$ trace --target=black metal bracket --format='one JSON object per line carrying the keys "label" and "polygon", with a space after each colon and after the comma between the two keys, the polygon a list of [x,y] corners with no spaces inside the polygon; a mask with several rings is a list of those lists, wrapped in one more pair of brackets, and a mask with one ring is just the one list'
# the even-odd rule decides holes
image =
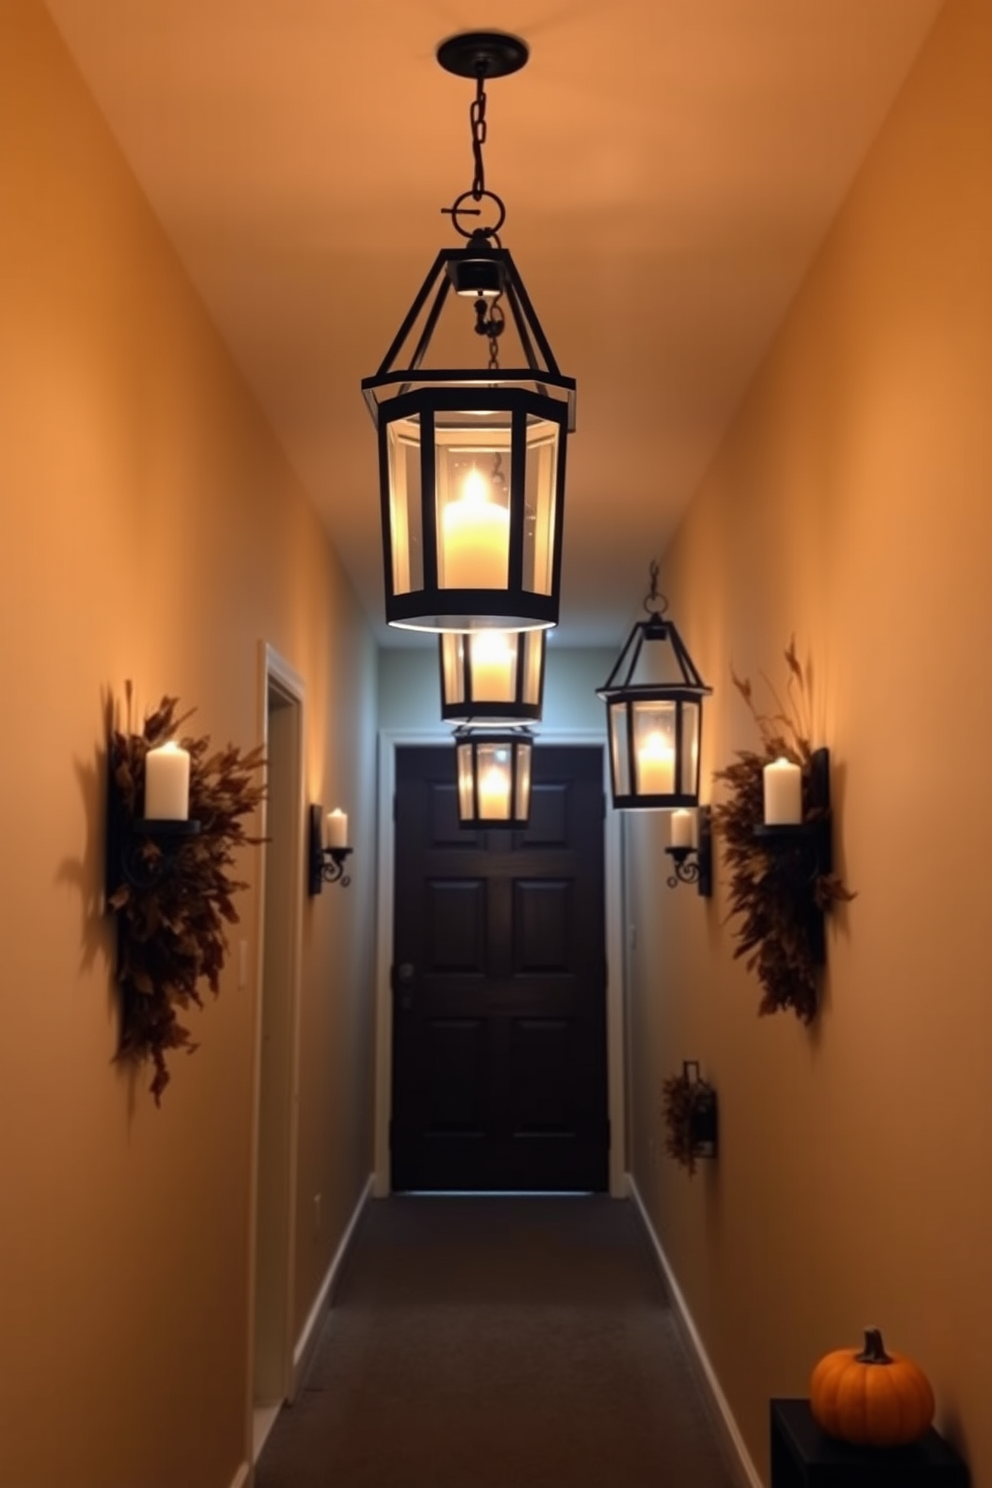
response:
{"label": "black metal bracket", "polygon": [[320,805],[311,805],[309,810],[308,889],[311,896],[320,895],[324,883],[341,883],[342,887],[349,887],[351,880],[344,870],[346,860],[353,850],[349,847],[324,848],[322,834],[322,809]]}
{"label": "black metal bracket", "polygon": [[712,862],[712,815],[710,806],[700,806],[697,811],[697,846],[669,846],[664,850],[673,858],[673,871],[667,879],[668,888],[676,888],[679,883],[695,884],[700,895],[707,898],[712,897],[713,885]]}
{"label": "black metal bracket", "polygon": [[112,759],[108,756],[105,875],[105,895],[108,903],[123,884],[140,891],[152,889],[176,872],[184,845],[202,831],[199,820],[180,820],[135,818],[130,815],[115,778]]}
{"label": "black metal bracket", "polygon": [[760,825],[754,828],[754,835],[768,851],[770,862],[769,871],[776,877],[781,895],[793,901],[796,913],[805,920],[809,947],[814,964],[824,965],[826,957],[824,912],[817,899],[816,888],[818,879],[831,873],[833,868],[829,765],[829,749],[820,747],[811,754],[810,767],[803,780],[803,822],[795,825]]}

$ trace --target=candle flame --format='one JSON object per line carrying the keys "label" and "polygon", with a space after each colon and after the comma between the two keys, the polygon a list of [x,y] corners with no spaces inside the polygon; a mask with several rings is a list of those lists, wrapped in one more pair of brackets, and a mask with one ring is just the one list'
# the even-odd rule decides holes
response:
{"label": "candle flame", "polygon": [[466,504],[474,506],[489,502],[491,496],[490,483],[474,464],[466,474],[461,484],[460,500]]}

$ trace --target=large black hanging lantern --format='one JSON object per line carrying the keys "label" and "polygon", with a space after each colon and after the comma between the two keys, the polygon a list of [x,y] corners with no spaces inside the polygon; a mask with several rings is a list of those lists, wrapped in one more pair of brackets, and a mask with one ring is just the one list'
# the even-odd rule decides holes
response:
{"label": "large black hanging lantern", "polygon": [[543,630],[512,632],[487,629],[464,633],[447,633],[439,637],[442,710],[442,719],[456,723],[521,724],[540,721],[542,711],[544,676],[545,634]]}
{"label": "large black hanging lantern", "polygon": [[455,731],[455,746],[459,825],[470,828],[523,827],[527,825],[530,809],[533,739],[529,730],[521,728],[501,730],[462,728]]}
{"label": "large black hanging lantern", "polygon": [[673,622],[663,618],[668,602],[657,591],[658,564],[650,564],[651,590],[644,604],[649,618],[635,624],[606,683],[597,692],[607,705],[613,807],[621,809],[692,808],[698,806],[703,697],[713,690],[703,682]]}
{"label": "large black hanging lantern", "polygon": [[[438,61],[447,71],[477,80],[471,119],[475,172],[472,186],[447,209],[464,245],[441,250],[376,374],[363,380],[361,387],[377,427],[387,622],[393,626],[433,631],[467,631],[482,628],[529,629],[553,626],[558,621],[566,440],[574,426],[575,380],[562,375],[508,250],[498,239],[506,214],[503,201],[485,186],[482,150],[486,135],[486,80],[518,71],[528,60],[528,46],[516,37],[486,32],[454,36],[438,48]],[[451,289],[472,302],[475,317],[467,322],[489,350],[485,366],[432,369],[424,361]],[[516,336],[518,365],[500,367],[500,339],[509,325]],[[478,220],[485,211],[495,218],[488,226]]]}

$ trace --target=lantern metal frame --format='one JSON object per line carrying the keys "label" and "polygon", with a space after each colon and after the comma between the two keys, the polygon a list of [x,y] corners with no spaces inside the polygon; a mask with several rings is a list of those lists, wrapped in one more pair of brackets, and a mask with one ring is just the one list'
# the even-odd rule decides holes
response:
{"label": "lantern metal frame", "polygon": [[[644,603],[649,618],[635,623],[606,682],[596,692],[606,703],[612,799],[615,810],[698,808],[702,745],[703,699],[712,692],[699,673],[674,623],[664,617],[668,602],[657,590],[658,564],[650,564],[651,590]],[[672,736],[672,791],[638,791],[639,773],[636,746],[638,708],[655,703],[670,704],[674,709]],[[665,682],[634,682],[644,645],[667,644],[679,679]],[[686,760],[686,726],[691,710],[696,712],[694,759]],[[682,789],[688,777],[691,786]]]}
{"label": "lantern metal frame", "polygon": [[[544,629],[506,633],[489,630],[484,632],[450,633],[440,636],[438,644],[442,720],[458,724],[483,723],[492,726],[518,726],[540,721],[542,716],[546,651]],[[487,660],[476,655],[478,644],[490,638],[504,640],[511,653],[507,665],[512,681],[512,698],[494,698],[483,691],[481,674],[487,666]],[[458,678],[460,697],[452,697],[449,684],[453,676]]]}
{"label": "lantern metal frame", "polygon": [[[464,244],[440,250],[375,375],[362,379],[362,391],[377,429],[386,620],[392,626],[431,631],[546,628],[557,624],[559,612],[567,435],[575,428],[575,379],[562,374],[513,259],[498,237],[507,212],[500,197],[486,189],[482,157],[485,134],[485,80],[518,70],[528,60],[526,43],[500,33],[466,33],[441,44],[436,55],[445,70],[476,78],[477,92],[471,115],[475,164],[474,185],[446,209]],[[506,583],[497,588],[454,588],[442,584],[437,433],[454,428],[484,448],[487,433],[495,433],[507,457],[501,476],[507,498],[508,536]],[[423,364],[451,289],[474,300],[476,333],[489,339],[489,365],[479,368],[428,369]],[[555,453],[539,500],[528,496],[529,433],[544,428]],[[410,451],[411,472],[420,492],[401,496],[392,483],[391,443]],[[499,366],[498,345],[505,326],[504,303],[526,365],[504,369]],[[484,206],[496,210],[493,224],[465,226],[463,219],[482,216]],[[543,555],[538,576],[528,572],[532,546]],[[479,421],[501,415],[504,421],[495,426]]]}
{"label": "lantern metal frame", "polygon": [[[454,731],[455,749],[455,781],[459,823],[464,828],[474,830],[521,829],[528,826],[533,775],[533,756],[534,736],[528,728],[495,729],[463,727]],[[484,816],[480,809],[480,751],[489,746],[506,749],[510,754],[508,800],[511,813],[505,817]],[[472,812],[465,811],[460,777],[462,753],[469,750],[472,791]]]}

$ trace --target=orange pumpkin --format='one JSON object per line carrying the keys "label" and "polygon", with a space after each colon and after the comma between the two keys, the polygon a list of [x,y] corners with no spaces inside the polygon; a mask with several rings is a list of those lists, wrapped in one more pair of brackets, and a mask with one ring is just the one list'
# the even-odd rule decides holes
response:
{"label": "orange pumpkin", "polygon": [[898,1354],[886,1352],[879,1329],[867,1329],[864,1350],[842,1349],[828,1353],[815,1365],[810,1382],[810,1409],[821,1430],[848,1443],[883,1447],[910,1444],[924,1435],[932,1422],[935,1404],[933,1391],[924,1373],[914,1362]]}

